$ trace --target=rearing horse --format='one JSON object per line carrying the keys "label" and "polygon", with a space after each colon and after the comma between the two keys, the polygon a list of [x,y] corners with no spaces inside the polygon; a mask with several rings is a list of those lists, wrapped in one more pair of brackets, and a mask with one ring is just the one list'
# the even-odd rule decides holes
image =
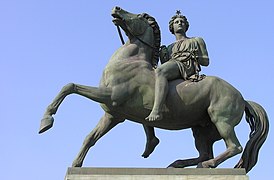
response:
{"label": "rearing horse", "polygon": [[[47,108],[41,123],[39,134],[45,131],[52,127],[53,123],[53,119],[52,115],[56,114],[58,108],[66,96],[75,93],[100,103],[105,113],[95,128],[86,138],[72,166],[77,167],[82,166],[85,157],[88,151],[101,137],[118,124],[127,119],[144,125],[146,134],[148,138],[147,146],[143,156],[148,157],[158,143],[158,139],[154,135],[153,127],[171,130],[179,130],[188,128],[192,128],[196,147],[199,152],[199,157],[197,158],[182,160],[178,160],[172,163],[169,167],[184,167],[198,164],[198,167],[216,167],[229,158],[241,153],[243,149],[238,140],[235,133],[234,128],[241,120],[244,112],[251,129],[250,138],[247,143],[239,163],[234,167],[245,168],[247,172],[256,164],[259,150],[267,137],[269,126],[268,118],[264,109],[255,102],[245,101],[239,91],[225,81],[217,77],[208,76],[199,82],[184,81],[179,79],[169,82],[169,89],[163,113],[163,119],[159,121],[149,121],[145,120],[152,108],[154,99],[155,75],[153,66],[157,65],[157,60],[159,55],[160,37],[160,32],[159,27],[155,19],[147,14],[133,14],[123,10],[116,6],[112,11],[113,23],[123,29],[128,37],[128,41],[115,52],[112,56],[104,71],[99,87],[92,87],[71,83],[63,87],[59,94]],[[213,157],[213,152],[212,147],[213,143],[220,139],[224,140],[227,149],[217,157]]]}

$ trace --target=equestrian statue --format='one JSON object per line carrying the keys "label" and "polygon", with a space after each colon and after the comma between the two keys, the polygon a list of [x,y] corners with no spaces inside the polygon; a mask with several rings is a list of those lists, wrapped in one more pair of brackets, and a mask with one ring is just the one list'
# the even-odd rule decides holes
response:
{"label": "equestrian statue", "polygon": [[[145,150],[142,156],[146,158],[153,152],[159,141],[154,132],[154,127],[169,130],[179,130],[192,128],[196,148],[200,155],[196,158],[173,161],[168,167],[180,168],[196,165],[200,168],[214,168],[226,160],[242,152],[241,158],[234,168],[245,168],[247,173],[256,165],[260,148],[267,138],[269,127],[269,121],[265,110],[257,103],[245,100],[239,91],[220,77],[199,75],[200,67],[209,65],[209,60],[205,44],[201,37],[190,38],[185,35],[188,28],[188,20],[178,11],[169,24],[170,31],[176,36],[176,42],[166,47],[161,45],[160,29],[155,19],[146,13],[134,14],[126,11],[119,7],[114,7],[111,13],[114,24],[118,29],[121,36],[120,28],[124,31],[128,39],[111,57],[103,72],[99,87],[93,87],[72,83],[66,84],[45,111],[40,127],[39,133],[43,133],[53,126],[53,115],[57,113],[58,108],[66,97],[71,94],[78,94],[99,103],[105,112],[98,124],[85,139],[79,153],[73,162],[72,167],[81,167],[90,148],[104,135],[118,124],[128,120],[143,124],[147,139]],[[240,122],[244,113],[251,132],[245,147],[241,146],[234,129]],[[213,154],[213,143],[221,139],[225,142],[226,150],[214,158]],[[159,59],[163,62],[157,67]]]}

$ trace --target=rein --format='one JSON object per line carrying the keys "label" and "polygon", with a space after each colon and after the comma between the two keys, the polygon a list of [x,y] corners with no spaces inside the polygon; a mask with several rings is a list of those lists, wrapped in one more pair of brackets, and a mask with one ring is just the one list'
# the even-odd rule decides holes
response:
{"label": "rein", "polygon": [[[144,44],[148,46],[154,50],[155,48],[155,47],[149,44],[141,39],[137,36],[133,34],[131,28],[130,27],[126,25],[128,30],[129,30],[129,33],[134,37]],[[121,41],[124,46],[125,42],[124,40],[119,26],[117,24],[116,28],[117,26],[117,30]]]}
{"label": "rein", "polygon": [[124,40],[119,26],[117,24],[116,28],[117,26],[117,29],[120,39],[122,43],[123,46],[125,43],[125,41]]}

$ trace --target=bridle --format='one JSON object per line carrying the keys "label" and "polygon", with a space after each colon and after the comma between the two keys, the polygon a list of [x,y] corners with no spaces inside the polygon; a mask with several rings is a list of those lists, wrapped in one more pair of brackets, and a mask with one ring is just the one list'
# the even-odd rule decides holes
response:
{"label": "bridle", "polygon": [[118,25],[116,25],[119,36],[123,46],[125,43],[125,42],[122,35],[120,28]]}
{"label": "bridle", "polygon": [[[134,34],[131,28],[125,23],[123,23],[127,26],[126,27],[130,34],[131,35],[137,39],[141,42],[154,50],[156,49],[155,47],[142,40],[142,39],[135,35]],[[119,25],[116,25],[119,36],[121,41],[124,46],[125,42],[122,35]]]}

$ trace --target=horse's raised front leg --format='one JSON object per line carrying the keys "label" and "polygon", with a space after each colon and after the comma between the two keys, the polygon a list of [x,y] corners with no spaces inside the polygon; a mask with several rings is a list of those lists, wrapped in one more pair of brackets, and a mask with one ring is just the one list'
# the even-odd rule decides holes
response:
{"label": "horse's raised front leg", "polygon": [[65,98],[67,96],[74,93],[77,94],[81,95],[97,102],[102,103],[110,103],[111,101],[111,89],[105,88],[92,87],[88,86],[80,85],[72,83],[70,83],[63,87],[59,93],[55,98],[52,103],[48,106],[44,114],[43,118],[41,122],[39,133],[42,133],[51,128],[54,120],[52,116],[54,114],[57,112],[58,108]]}
{"label": "horse's raised front leg", "polygon": [[119,123],[124,121],[126,119],[124,119],[120,117],[114,117],[113,115],[106,113],[105,114],[101,119],[94,129],[92,131],[85,139],[79,153],[73,162],[72,167],[81,167],[83,163],[84,159],[87,154],[89,149],[104,135],[110,130],[114,127]]}
{"label": "horse's raised front leg", "polygon": [[155,147],[159,144],[159,140],[155,135],[154,128],[146,125],[143,125],[146,135],[147,140],[144,153],[143,152],[142,157],[146,158],[149,157],[150,154],[154,151]]}

